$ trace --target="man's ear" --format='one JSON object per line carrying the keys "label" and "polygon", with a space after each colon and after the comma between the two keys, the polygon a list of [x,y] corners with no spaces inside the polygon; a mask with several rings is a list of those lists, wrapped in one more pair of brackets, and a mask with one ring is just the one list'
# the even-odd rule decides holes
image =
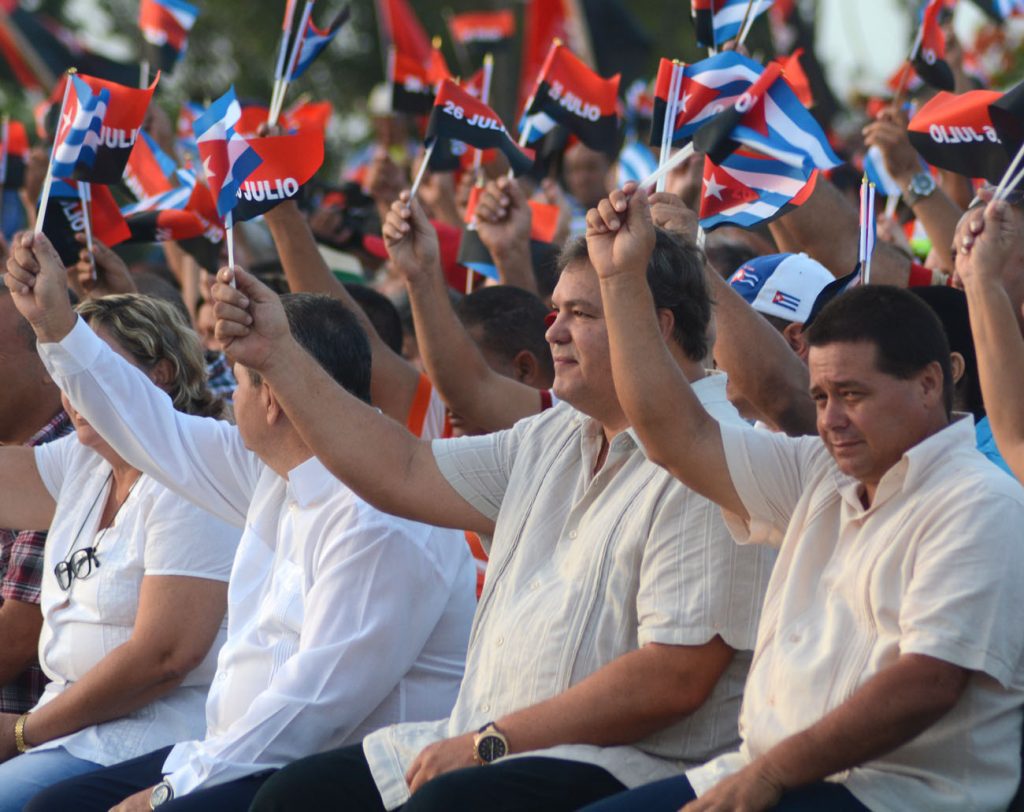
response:
{"label": "man's ear", "polygon": [[966,371],[966,363],[962,354],[956,351],[952,351],[950,357],[952,376],[954,384],[959,383]]}
{"label": "man's ear", "polygon": [[539,375],[540,365],[535,355],[528,350],[520,350],[514,357],[512,363],[513,372],[515,380],[531,386],[536,386]]}
{"label": "man's ear", "polygon": [[656,312],[660,331],[665,342],[667,343],[671,342],[673,333],[675,328],[675,317],[671,310],[667,308],[658,308]]}
{"label": "man's ear", "polygon": [[922,369],[918,375],[922,390],[923,397],[927,400],[934,398],[941,402],[944,396],[944,376],[942,367],[937,361],[932,361]]}
{"label": "man's ear", "polygon": [[806,359],[807,349],[806,341],[803,330],[803,323],[797,322],[791,322],[783,329],[782,334],[793,351],[802,359]]}
{"label": "man's ear", "polygon": [[268,383],[265,380],[260,383],[260,401],[263,405],[265,410],[265,418],[268,426],[273,426],[284,417],[284,413],[276,397]]}

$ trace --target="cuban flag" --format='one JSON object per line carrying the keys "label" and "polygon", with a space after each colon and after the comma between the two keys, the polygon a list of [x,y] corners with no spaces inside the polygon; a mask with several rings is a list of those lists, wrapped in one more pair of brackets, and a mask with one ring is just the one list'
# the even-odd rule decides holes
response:
{"label": "cuban flag", "polygon": [[55,178],[72,178],[78,168],[91,169],[94,164],[101,141],[101,133],[110,98],[110,91],[105,88],[94,94],[88,85],[76,75],[71,77],[73,88],[68,98],[67,109],[63,111],[57,134],[52,169]]}
{"label": "cuban flag", "polygon": [[296,61],[290,76],[293,80],[299,78],[319,55],[329,46],[340,29],[349,20],[351,13],[351,6],[346,6],[332,21],[326,29],[321,30],[309,19],[300,44]]}
{"label": "cuban flag", "polygon": [[723,44],[739,37],[744,21],[751,25],[754,19],[772,6],[774,0],[692,0],[691,7],[698,45],[717,48]]}
{"label": "cuban flag", "polygon": [[215,198],[218,215],[228,222],[231,211],[237,203],[239,187],[262,162],[258,153],[233,129],[241,116],[241,108],[232,85],[227,93],[218,99],[194,121],[193,127],[207,182]]}
{"label": "cuban flag", "polygon": [[898,197],[902,195],[902,188],[891,176],[886,168],[883,155],[877,146],[873,146],[867,152],[864,159],[864,167],[865,175],[870,183],[874,185],[886,197]]}
{"label": "cuban flag", "polygon": [[816,170],[808,176],[803,170],[774,160],[745,153],[737,153],[730,156],[719,166],[706,158],[700,212],[700,225],[706,232],[722,226],[731,225],[747,228],[769,222],[801,205],[813,192],[819,174]]}
{"label": "cuban flag", "polygon": [[763,154],[807,172],[815,168],[826,170],[839,166],[842,162],[832,150],[820,126],[782,77],[782,67],[775,62],[762,70],[760,64],[739,56],[762,74],[735,102],[731,108],[713,117],[698,130],[693,139],[697,149],[719,164],[740,146]]}
{"label": "cuban flag", "polygon": [[146,45],[146,59],[163,71],[170,72],[185,53],[189,34],[199,14],[199,9],[184,0],[142,0],[139,13],[139,26]]}

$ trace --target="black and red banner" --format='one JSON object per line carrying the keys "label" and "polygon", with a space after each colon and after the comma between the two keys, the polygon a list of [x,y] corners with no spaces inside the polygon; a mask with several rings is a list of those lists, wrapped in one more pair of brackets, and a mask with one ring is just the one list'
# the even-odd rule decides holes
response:
{"label": "black and red banner", "polygon": [[130,232],[129,242],[147,243],[173,241],[184,241],[201,237],[206,230],[202,219],[192,211],[172,209],[159,211],[155,210],[129,215],[126,219]]}
{"label": "black and red banner", "polygon": [[440,138],[460,141],[479,149],[496,148],[506,156],[513,171],[517,174],[527,173],[533,165],[532,157],[521,149],[512,139],[498,115],[488,106],[475,98],[452,81],[447,79],[442,82],[429,119],[425,140],[428,146]]}
{"label": "black and red banner", "polygon": [[[85,216],[76,181],[54,180],[50,193],[50,199],[46,210],[43,231],[54,246],[64,264],[68,266],[77,262],[82,245],[76,239],[76,234],[85,233]],[[91,229],[94,237],[110,247],[125,241],[132,235],[112,195],[106,186],[91,186],[89,207],[91,215]]]}
{"label": "black and red banner", "polygon": [[424,64],[404,52],[394,51],[392,58],[392,106],[394,111],[415,115],[427,115],[432,111],[437,85],[443,80],[451,77],[440,50],[431,49],[430,61]]}
{"label": "black and red banner", "polygon": [[449,19],[449,26],[453,39],[465,46],[478,46],[484,49],[493,49],[505,45],[514,37],[516,28],[514,12],[508,9],[486,12],[471,12],[454,15]]}
{"label": "black and red banner", "polygon": [[290,135],[248,139],[248,144],[261,156],[262,162],[239,187],[237,205],[233,212],[235,222],[252,219],[265,213],[286,200],[294,199],[299,196],[304,185],[310,181],[323,164],[324,156],[324,135],[312,129]]}
{"label": "black and red banner", "polygon": [[985,178],[994,183],[998,182],[1007,168],[1012,156],[1008,152],[1014,145],[1005,145],[993,121],[990,108],[1005,98],[997,91],[977,90],[957,95],[942,91],[922,107],[909,123],[908,133],[911,143],[922,157],[931,165],[973,178]]}
{"label": "black and red banner", "polygon": [[561,43],[554,43],[540,73],[532,104],[525,114],[543,113],[564,126],[590,148],[613,155],[618,153],[621,140],[618,100],[619,74],[607,79],[598,75]]}
{"label": "black and red banner", "polygon": [[945,58],[946,54],[946,38],[941,26],[940,16],[946,6],[945,0],[930,0],[924,11],[919,45],[914,54],[913,65],[919,76],[930,86],[942,91],[953,91],[955,84],[953,73]]}

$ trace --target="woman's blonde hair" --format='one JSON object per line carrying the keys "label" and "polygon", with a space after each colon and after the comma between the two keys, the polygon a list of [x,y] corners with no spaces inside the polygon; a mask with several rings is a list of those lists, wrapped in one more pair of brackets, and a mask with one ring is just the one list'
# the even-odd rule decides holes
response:
{"label": "woman's blonde hair", "polygon": [[76,308],[78,312],[92,328],[101,327],[131,355],[142,369],[149,372],[162,360],[169,361],[173,373],[166,389],[177,410],[194,415],[220,417],[223,410],[223,402],[210,391],[204,357],[198,336],[174,306],[165,301],[144,295],[131,293],[113,295],[85,301]]}

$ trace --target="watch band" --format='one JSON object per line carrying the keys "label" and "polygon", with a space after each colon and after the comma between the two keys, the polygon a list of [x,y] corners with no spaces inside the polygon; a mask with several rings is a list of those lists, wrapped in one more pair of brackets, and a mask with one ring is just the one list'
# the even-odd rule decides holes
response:
{"label": "watch band", "polygon": [[32,748],[26,743],[24,736],[24,729],[29,713],[24,713],[16,720],[14,728],[14,735],[16,748],[19,754],[24,754]]}
{"label": "watch band", "polygon": [[[903,193],[903,198],[904,202],[908,207],[912,207],[922,200],[927,198],[936,191],[937,185],[933,177],[928,172],[921,172],[913,177],[908,187]],[[916,191],[919,187],[922,191]]]}

